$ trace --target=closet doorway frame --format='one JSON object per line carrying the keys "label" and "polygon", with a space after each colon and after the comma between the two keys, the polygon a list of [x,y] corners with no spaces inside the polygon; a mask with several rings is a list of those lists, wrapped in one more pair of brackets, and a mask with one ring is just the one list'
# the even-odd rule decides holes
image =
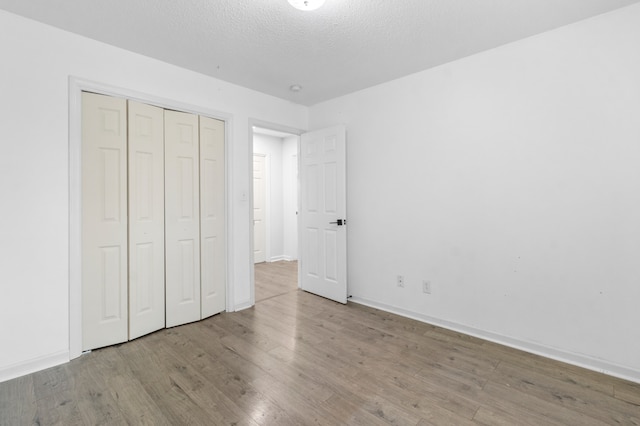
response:
{"label": "closet doorway frame", "polygon": [[69,76],[69,144],[68,148],[69,182],[69,282],[69,360],[75,359],[82,355],[82,324],[81,261],[82,247],[81,238],[82,200],[81,194],[82,182],[81,176],[82,116],[82,92],[89,92],[141,102],[168,109],[206,116],[225,122],[225,222],[226,244],[226,312],[235,311],[233,288],[231,284],[233,275],[233,253],[232,249],[233,233],[231,205],[231,195],[232,176],[229,170],[232,160],[229,141],[232,140],[233,118],[231,114],[158,96],[84,79],[74,76]]}

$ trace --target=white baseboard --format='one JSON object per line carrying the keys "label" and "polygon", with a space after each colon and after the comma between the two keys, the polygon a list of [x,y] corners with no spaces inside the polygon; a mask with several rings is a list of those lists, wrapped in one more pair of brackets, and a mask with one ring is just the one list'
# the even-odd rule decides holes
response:
{"label": "white baseboard", "polygon": [[236,312],[244,310],[252,307],[253,305],[250,300],[239,304],[236,304],[234,308],[234,312]]}
{"label": "white baseboard", "polygon": [[0,382],[2,382],[52,367],[69,362],[69,351],[63,351],[56,353],[47,355],[21,362],[15,364],[0,368]]}
{"label": "white baseboard", "polygon": [[541,356],[570,364],[608,375],[638,383],[640,383],[640,371],[592,357],[517,339],[436,318],[394,306],[354,296],[349,301],[378,309],[458,332]]}
{"label": "white baseboard", "polygon": [[282,255],[278,255],[280,256],[274,256],[270,258],[269,262],[285,261],[289,261],[291,260],[290,256]]}

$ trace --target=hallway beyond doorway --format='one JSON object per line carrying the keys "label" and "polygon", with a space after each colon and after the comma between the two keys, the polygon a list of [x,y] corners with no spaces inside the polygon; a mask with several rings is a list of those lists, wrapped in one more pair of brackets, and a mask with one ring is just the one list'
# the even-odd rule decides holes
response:
{"label": "hallway beyond doorway", "polygon": [[257,303],[273,297],[285,294],[294,291],[298,289],[298,265],[297,261],[278,261],[276,262],[264,262],[255,264],[255,302]]}

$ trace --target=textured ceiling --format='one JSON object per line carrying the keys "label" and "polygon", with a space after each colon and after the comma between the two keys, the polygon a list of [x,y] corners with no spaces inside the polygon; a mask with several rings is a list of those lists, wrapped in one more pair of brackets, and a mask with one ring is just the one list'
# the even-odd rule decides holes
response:
{"label": "textured ceiling", "polygon": [[[0,0],[0,8],[48,24],[230,82],[302,104],[309,105],[406,75],[640,1],[636,0],[327,0],[321,9],[311,12],[297,11],[284,0]],[[288,90],[294,83],[304,88],[298,93]]]}

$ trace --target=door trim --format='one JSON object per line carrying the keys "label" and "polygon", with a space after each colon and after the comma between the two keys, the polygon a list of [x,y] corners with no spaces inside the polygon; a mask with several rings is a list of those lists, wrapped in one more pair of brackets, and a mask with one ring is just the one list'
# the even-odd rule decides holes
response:
{"label": "door trim", "polygon": [[69,279],[69,359],[78,358],[82,353],[82,308],[81,285],[81,255],[82,251],[81,236],[81,209],[82,205],[81,188],[81,120],[82,92],[87,91],[99,94],[124,98],[161,107],[215,118],[225,122],[225,207],[226,211],[225,226],[227,238],[227,248],[226,311],[233,311],[237,308],[234,303],[233,284],[233,219],[231,198],[232,178],[229,167],[232,163],[232,155],[229,141],[233,140],[233,115],[192,104],[188,104],[158,96],[88,80],[69,75],[69,144],[68,148],[69,174]]}

